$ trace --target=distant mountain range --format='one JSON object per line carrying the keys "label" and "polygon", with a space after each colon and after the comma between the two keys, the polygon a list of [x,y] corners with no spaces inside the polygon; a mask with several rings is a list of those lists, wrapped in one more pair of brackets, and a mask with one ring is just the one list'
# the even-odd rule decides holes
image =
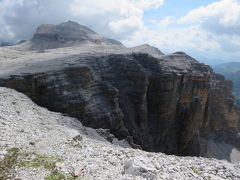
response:
{"label": "distant mountain range", "polygon": [[10,42],[0,41],[0,47],[7,46],[11,46],[20,44],[26,42],[26,40],[22,40],[20,41],[19,41],[15,43]]}
{"label": "distant mountain range", "polygon": [[234,86],[234,93],[233,91],[235,98],[236,96],[236,102],[239,107],[240,105],[240,62],[229,62],[231,63],[226,63],[218,65],[214,67],[213,67],[216,72],[221,74],[225,76],[225,77],[233,82]]}
{"label": "distant mountain range", "polygon": [[0,40],[0,47],[3,46],[11,46],[12,44],[13,43],[5,42],[1,42]]}

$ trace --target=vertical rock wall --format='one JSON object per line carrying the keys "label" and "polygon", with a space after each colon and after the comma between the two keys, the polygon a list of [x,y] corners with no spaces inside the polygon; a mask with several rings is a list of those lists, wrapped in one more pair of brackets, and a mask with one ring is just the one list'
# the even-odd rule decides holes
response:
{"label": "vertical rock wall", "polygon": [[[85,125],[95,128],[107,128],[119,138],[125,138],[128,136],[132,136],[135,143],[141,145],[144,150],[151,151],[160,151],[168,154],[187,155],[200,155],[207,156],[208,144],[208,140],[220,132],[227,134],[225,139],[221,140],[223,142],[227,141],[234,146],[238,141],[236,134],[239,130],[240,124],[239,113],[234,103],[231,93],[231,83],[227,81],[222,77],[213,73],[209,67],[199,63],[182,53],[177,53],[162,59],[156,59],[146,54],[116,55],[80,57],[76,63],[64,68],[58,70],[38,73],[28,73],[21,75],[13,75],[7,78],[0,79],[0,85],[12,88],[24,93],[30,97],[38,104],[51,110],[65,113],[71,116],[76,117]],[[178,66],[170,65],[171,60],[180,59],[179,63],[185,63]],[[187,66],[186,71],[178,68]]]}

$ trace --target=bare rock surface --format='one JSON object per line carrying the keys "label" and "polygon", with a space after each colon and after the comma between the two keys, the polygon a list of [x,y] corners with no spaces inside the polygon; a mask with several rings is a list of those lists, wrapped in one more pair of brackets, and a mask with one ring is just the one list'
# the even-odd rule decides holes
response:
{"label": "bare rock surface", "polygon": [[214,73],[210,67],[199,62],[182,51],[170,54],[164,54],[156,48],[148,45],[143,45],[131,48],[124,47],[121,43],[101,37],[88,28],[73,22],[67,22],[56,25],[43,25],[37,30],[32,39],[17,45],[6,47],[0,47],[0,86],[12,88],[29,96],[35,103],[52,111],[64,113],[79,120],[85,126],[96,128],[109,129],[109,131],[99,131],[103,137],[107,137],[110,142],[115,142],[109,134],[113,134],[120,139],[127,139],[130,144],[136,148],[152,152],[163,152],[168,154],[212,157],[233,162],[239,161],[240,143],[240,113],[234,102],[232,94],[232,84],[221,76]]}
{"label": "bare rock surface", "polygon": [[72,21],[70,21],[55,25],[47,24],[39,26],[36,31],[29,43],[31,49],[34,50],[41,50],[58,48],[63,47],[70,47],[75,45],[91,43],[94,44],[102,44],[116,46],[123,47],[123,45],[119,42],[114,40],[108,39],[101,37],[96,33],[90,29],[77,23]]}
{"label": "bare rock surface", "polygon": [[[114,140],[115,144],[111,143],[100,135],[96,130],[84,127],[79,121],[73,118],[67,117],[59,113],[51,112],[44,108],[39,107],[24,95],[13,90],[5,88],[0,88],[0,153],[1,157],[0,162],[0,179],[20,179],[24,180],[53,178],[72,179],[76,178],[93,180],[122,179],[127,180],[144,179],[150,180],[157,179],[190,179],[240,179],[240,163],[231,164],[226,161],[193,157],[180,157],[162,154],[163,153],[151,153],[132,149],[126,142],[122,141]],[[9,166],[2,166],[7,163]]]}

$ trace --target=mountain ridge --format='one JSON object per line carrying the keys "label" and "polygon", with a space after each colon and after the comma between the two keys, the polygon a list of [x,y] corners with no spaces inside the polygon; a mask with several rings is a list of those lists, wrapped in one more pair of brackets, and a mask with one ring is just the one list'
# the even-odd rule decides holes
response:
{"label": "mountain ridge", "polygon": [[[168,154],[212,157],[232,161],[238,161],[240,146],[238,133],[240,129],[240,112],[234,104],[234,98],[232,94],[232,85],[221,76],[216,74],[209,66],[201,63],[183,52],[178,52],[170,54],[164,54],[156,48],[148,45],[144,45],[133,48],[127,48],[122,46],[103,43],[93,42],[70,44],[68,37],[75,37],[69,34],[62,39],[67,40],[67,46],[58,46],[59,39],[51,35],[50,38],[54,43],[44,40],[45,45],[40,44],[39,49],[27,49],[23,51],[29,41],[15,46],[5,47],[0,52],[0,71],[0,86],[12,88],[27,95],[36,103],[53,111],[65,113],[72,117],[78,118],[85,126],[96,128],[106,128],[120,139],[132,139],[133,143],[139,145],[146,151],[161,152]],[[80,40],[87,36],[83,35]]]}
{"label": "mountain ridge", "polygon": [[230,63],[226,63],[218,65],[213,67],[216,72],[225,76],[225,77],[233,82],[233,93],[236,99],[236,103],[240,108],[240,82],[239,78],[240,76],[240,62],[228,62]]}

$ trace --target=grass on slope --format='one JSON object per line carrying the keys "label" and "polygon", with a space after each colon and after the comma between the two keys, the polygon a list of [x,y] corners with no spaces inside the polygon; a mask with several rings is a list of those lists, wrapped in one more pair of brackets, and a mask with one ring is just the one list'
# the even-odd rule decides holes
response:
{"label": "grass on slope", "polygon": [[17,164],[17,162],[20,151],[18,148],[13,148],[9,149],[3,160],[0,160],[0,180],[5,180],[13,178],[14,177],[12,177],[14,168]]}
{"label": "grass on slope", "polygon": [[62,161],[61,160],[61,158],[53,156],[42,155],[34,153],[29,153],[23,152],[18,148],[12,148],[7,151],[7,153],[1,161],[0,159],[0,180],[4,180],[13,179],[15,174],[14,170],[16,169],[14,168],[36,168],[34,169],[42,168],[48,171],[50,171],[50,174],[44,179],[49,180],[73,180],[76,178],[75,177],[64,174],[56,170],[56,162]]}

